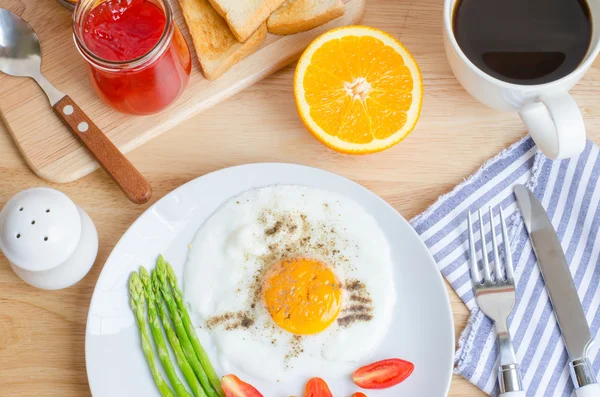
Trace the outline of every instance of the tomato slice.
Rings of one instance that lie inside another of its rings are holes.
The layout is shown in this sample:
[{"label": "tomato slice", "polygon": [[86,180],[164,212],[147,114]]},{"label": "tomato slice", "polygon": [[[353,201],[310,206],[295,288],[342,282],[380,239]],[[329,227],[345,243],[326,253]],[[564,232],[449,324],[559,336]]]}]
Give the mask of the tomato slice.
[{"label": "tomato slice", "polygon": [[222,378],[222,388],[225,393],[226,397],[263,397],[263,395],[251,385],[242,381],[236,376],[232,374],[228,374]]},{"label": "tomato slice", "polygon": [[369,389],[379,389],[388,388],[397,384],[403,381],[411,375],[414,369],[414,363],[395,358],[379,361],[362,367],[355,371],[353,375],[353,380],[356,385],[362,388]]},{"label": "tomato slice", "polygon": [[320,378],[316,377],[309,380],[306,385],[306,392],[305,397],[333,397],[333,396],[326,382]]},{"label": "tomato slice", "polygon": [[357,392],[353,393],[351,397],[367,397],[364,393],[360,392]]}]

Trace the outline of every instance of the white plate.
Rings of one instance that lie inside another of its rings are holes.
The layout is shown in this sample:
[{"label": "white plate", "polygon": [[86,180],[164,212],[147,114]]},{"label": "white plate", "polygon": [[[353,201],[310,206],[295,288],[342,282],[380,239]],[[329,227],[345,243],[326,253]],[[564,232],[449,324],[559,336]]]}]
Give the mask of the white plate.
[{"label": "white plate", "polygon": [[[286,164],[255,164],[224,169],[198,178],[171,192],[146,211],[125,233],[106,262],[96,286],[89,310],[86,333],[86,365],[90,387],[94,397],[160,396],[145,361],[133,315],[129,307],[127,283],[130,273],[141,265],[152,267],[158,254],[162,253],[181,276],[187,255],[187,247],[200,225],[226,200],[248,189],[275,184],[297,184],[325,189],[350,197],[360,204],[375,218],[392,245],[398,301],[392,326],[384,342],[374,354],[373,360],[392,357],[404,358],[415,363],[415,372],[398,387],[380,391],[369,391],[369,397],[446,397],[449,388],[453,366],[454,330],[450,306],[444,283],[431,255],[407,221],[382,199],[358,184],[337,175],[309,167]],[[302,390],[290,390],[288,395],[303,395]],[[341,397],[336,391],[337,384],[330,384],[334,395]],[[285,397],[270,395],[263,390],[266,397]],[[238,374],[243,380],[245,374]]]}]

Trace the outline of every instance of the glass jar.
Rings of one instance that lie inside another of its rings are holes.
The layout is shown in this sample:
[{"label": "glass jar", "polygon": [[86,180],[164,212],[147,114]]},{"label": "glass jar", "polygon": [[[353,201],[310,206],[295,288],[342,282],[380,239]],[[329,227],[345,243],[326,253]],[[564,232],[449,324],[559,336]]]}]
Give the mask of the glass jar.
[{"label": "glass jar", "polygon": [[72,10],[74,9],[77,2],[77,0],[58,0],[59,4],[60,4],[69,9]]},{"label": "glass jar", "polygon": [[[148,0],[163,11],[166,19],[164,29],[157,43],[146,53],[134,59],[119,61],[104,59],[90,50],[84,39],[85,24],[92,10],[107,1],[119,2],[124,0],[81,0],[77,4],[73,17],[74,38],[76,47],[87,63],[90,80],[98,95],[104,102],[121,112],[136,115],[145,115],[155,113],[166,108],[180,96],[188,82],[191,71],[191,57],[188,45],[173,19],[173,12],[168,0]],[[123,5],[132,4],[131,0],[125,0]]]}]

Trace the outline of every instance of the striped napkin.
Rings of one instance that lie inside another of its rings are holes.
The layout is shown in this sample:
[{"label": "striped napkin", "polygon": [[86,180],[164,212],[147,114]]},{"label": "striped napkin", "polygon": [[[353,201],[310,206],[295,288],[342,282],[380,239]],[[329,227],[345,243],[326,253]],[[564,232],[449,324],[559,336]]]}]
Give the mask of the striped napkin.
[{"label": "striped napkin", "polygon": [[[530,137],[526,137],[486,163],[479,171],[448,194],[443,196],[424,213],[412,219],[411,223],[432,253],[440,270],[471,312],[468,324],[460,337],[456,360],[455,372],[461,375],[488,394],[495,396],[499,394],[497,379],[498,358],[495,332],[492,323],[476,306],[469,276],[466,213],[491,206],[497,215],[499,205],[505,211],[513,255],[517,293],[516,305],[509,321],[510,332],[521,370],[527,397],[571,396],[573,391],[567,363],[568,358],[536,260],[513,193],[514,184],[523,184],[533,191],[547,211],[558,234],[578,290],[593,337],[597,335],[600,324],[600,237],[598,233],[600,226],[600,160],[598,147],[588,141],[584,151],[579,157],[558,161],[552,161],[539,152]],[[599,342],[591,346],[590,359],[597,374],[600,367]],[[486,213],[484,222],[488,237],[487,252],[491,253],[489,217]],[[476,247],[480,251],[479,226],[474,223]]]}]

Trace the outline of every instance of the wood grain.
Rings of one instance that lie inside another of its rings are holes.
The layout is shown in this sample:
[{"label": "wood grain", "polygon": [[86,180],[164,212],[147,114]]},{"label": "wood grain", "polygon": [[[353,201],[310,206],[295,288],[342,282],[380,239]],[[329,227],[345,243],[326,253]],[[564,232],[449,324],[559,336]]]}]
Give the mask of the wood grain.
[{"label": "wood grain", "polygon": [[79,107],[69,96],[67,94],[53,106],[55,113],[75,137],[79,139],[117,184],[131,202],[138,204],[144,204],[150,200],[152,193],[151,187],[141,174],[110,140]]},{"label": "wood grain", "polygon": [[[51,83],[74,99],[97,125],[123,153],[127,153],[192,116],[217,104],[295,60],[303,49],[317,36],[333,27],[355,23],[362,17],[366,0],[345,0],[345,15],[311,31],[289,36],[278,36],[269,34],[264,44],[253,54],[241,61],[220,78],[214,81],[205,80],[201,72],[177,1],[171,1],[176,21],[189,44],[194,59],[194,63],[188,86],[179,99],[167,109],[155,115],[143,117],[121,114],[111,109],[96,96],[88,80],[84,61],[74,46],[72,35],[71,13],[52,0],[3,0],[1,6],[14,12],[28,22],[37,33],[42,47],[42,72]],[[19,149],[34,172],[48,181],[62,183],[77,180],[98,168],[98,164],[90,154],[53,114],[43,93],[32,80],[0,74],[0,117],[4,119]]]},{"label": "wood grain", "polygon": [[[381,153],[367,156],[340,155],[324,147],[307,132],[297,115],[292,92],[293,66],[288,67],[187,121],[129,154],[129,159],[147,178],[154,188],[153,198],[148,204],[137,206],[127,201],[106,173],[98,171],[78,181],[62,185],[45,183],[30,171],[5,127],[0,122],[0,206],[20,190],[36,186],[50,186],[66,193],[91,216],[97,227],[100,239],[98,258],[90,273],[77,285],[61,291],[39,291],[25,284],[13,273],[4,257],[0,258],[0,397],[30,396],[47,397],[90,397],[85,366],[84,338],[87,312],[94,286],[105,261],[123,233],[143,211],[174,188],[205,173],[229,166],[264,161],[278,161],[310,165],[340,174],[362,184],[382,197],[408,219],[423,211],[440,196],[477,170],[483,162],[523,136],[525,129],[517,114],[497,112],[475,102],[460,86],[452,75],[444,55],[442,37],[442,0],[368,0],[363,23],[386,30],[401,40],[414,55],[423,72],[425,91],[423,112],[415,131],[400,144]],[[600,63],[596,62],[583,80],[571,91],[583,110],[589,138],[600,144]],[[457,337],[465,326],[469,312],[448,286]],[[484,397],[483,393],[460,377],[454,375],[450,397]],[[61,84],[69,73],[85,77],[81,65],[67,65],[53,76]],[[64,12],[57,8],[43,19],[49,25]],[[23,12],[30,0],[15,3]],[[89,94],[82,90],[74,98]]]}]

